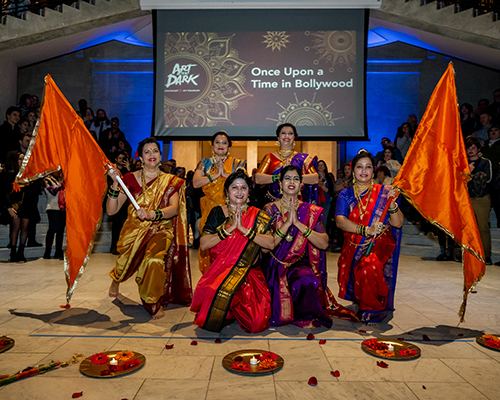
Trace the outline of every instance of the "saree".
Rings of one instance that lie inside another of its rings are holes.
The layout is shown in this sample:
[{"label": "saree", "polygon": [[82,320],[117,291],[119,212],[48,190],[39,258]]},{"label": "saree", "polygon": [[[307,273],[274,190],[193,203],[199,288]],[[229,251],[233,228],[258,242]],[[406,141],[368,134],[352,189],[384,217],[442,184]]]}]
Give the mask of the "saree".
[{"label": "saree", "polygon": [[[224,188],[224,184],[227,179],[221,176],[216,181],[207,184],[202,187],[205,196],[200,199],[201,214],[199,231],[202,232],[208,216],[211,210],[215,207],[224,203],[226,199]],[[232,157],[227,157],[223,164],[225,173],[230,174],[241,168],[246,170],[246,161]],[[215,173],[218,168],[217,164],[214,164],[212,158],[205,158],[198,164],[197,169],[201,169],[205,173]],[[207,270],[210,264],[210,258],[209,251],[199,249],[199,268],[202,274]]]},{"label": "saree", "polygon": [[[345,308],[337,302],[327,285],[326,255],[324,250],[318,249],[305,238],[296,227],[292,225],[287,233],[294,237],[292,241],[281,240],[277,247],[265,258],[262,268],[270,289],[272,301],[272,308],[271,325],[276,326],[292,323],[301,327],[317,327],[321,325],[329,328],[333,325],[332,317],[359,321],[352,311]],[[300,222],[319,233],[326,233],[323,224],[323,208],[303,202],[299,206],[297,210],[297,217]],[[274,232],[283,225],[283,218],[287,216],[287,212],[284,217],[275,203],[265,205],[264,210],[272,219],[272,225]]]},{"label": "saree", "polygon": [[[264,158],[260,164],[258,173],[274,175],[279,175],[284,167],[288,165],[293,165],[301,169],[302,175],[316,173],[317,171],[317,156],[313,156],[305,153],[294,153],[291,157],[284,160],[280,159],[273,153],[269,153]],[[318,185],[312,185],[304,184],[301,194],[304,202],[318,205]],[[268,185],[268,191],[266,195],[266,203],[275,201],[281,197],[279,182],[274,182]]]},{"label": "saree", "polygon": [[[383,222],[386,227],[383,232],[379,235],[370,255],[365,258],[364,254],[369,242],[370,238],[352,233],[344,232],[344,242],[341,254],[338,261],[338,274],[339,294],[341,298],[355,302],[359,305],[358,316],[363,323],[378,323],[386,318],[388,311],[394,310],[394,298],[398,266],[401,237],[401,229],[390,227],[389,222],[389,213]],[[379,221],[384,208],[387,202],[390,186],[380,185],[373,185],[372,191],[366,191],[361,196],[362,207],[358,206],[353,187],[349,187],[342,190],[337,200],[336,215],[342,215],[357,224],[369,226]],[[363,208],[368,205],[364,212],[359,208]]]},{"label": "saree", "polygon": [[166,306],[170,302],[178,304],[190,304],[192,296],[192,291],[187,236],[187,223],[184,180],[172,175],[160,173],[158,178],[148,183],[147,191],[143,191],[133,174],[125,174],[124,181],[139,205],[148,211],[167,207],[173,194],[179,193],[179,207],[177,217],[155,221],[140,221],[136,216],[136,209],[130,204],[128,208],[128,216],[121,231],[120,238],[117,244],[117,249],[120,254],[117,258],[115,267],[111,270],[110,275],[115,282],[123,282],[127,280],[135,273],[140,296],[144,307],[151,315],[155,315],[162,306]]},{"label": "saree", "polygon": [[[244,237],[239,230],[235,230],[231,235],[212,248],[210,252],[212,262],[209,268],[198,283],[193,296],[191,311],[196,312],[194,323],[206,330],[220,332],[222,328],[235,319],[245,331],[255,333],[268,329],[271,311],[271,298],[267,284],[258,264],[259,260],[260,248],[255,242]],[[263,212],[254,207],[250,207],[242,216],[242,223],[245,228],[253,228],[257,233],[264,234],[269,230],[270,218]],[[212,211],[205,227],[204,235],[216,233],[216,228],[221,219],[226,226],[230,225],[230,218],[225,218],[221,207],[216,207]]]}]

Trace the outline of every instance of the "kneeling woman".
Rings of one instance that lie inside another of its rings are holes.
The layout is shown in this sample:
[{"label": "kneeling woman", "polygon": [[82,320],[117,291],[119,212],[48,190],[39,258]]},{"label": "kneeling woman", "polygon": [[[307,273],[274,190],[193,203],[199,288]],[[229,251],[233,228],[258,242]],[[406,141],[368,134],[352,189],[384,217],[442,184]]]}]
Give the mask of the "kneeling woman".
[{"label": "kneeling woman", "polygon": [[244,171],[240,170],[230,174],[223,186],[227,199],[225,205],[214,207],[209,213],[200,242],[200,249],[210,249],[211,265],[199,281],[194,293],[191,310],[197,313],[194,323],[207,330],[218,332],[235,318],[246,332],[259,332],[268,328],[271,310],[269,289],[259,266],[261,248],[273,249],[274,239],[268,232],[270,219],[264,212],[254,207],[247,208],[246,204],[249,193],[249,179]]},{"label": "kneeling woman", "polygon": [[[343,230],[345,239],[341,255],[338,261],[338,271],[339,297],[356,302],[359,306],[358,316],[364,323],[379,323],[387,316],[387,311],[393,309],[401,233],[401,227],[403,223],[403,215],[399,209],[398,204],[393,200],[389,206],[388,213],[383,221],[380,220],[388,199],[397,193],[390,186],[373,184],[375,160],[371,154],[363,150],[352,160],[352,167],[355,180],[354,186],[342,190],[338,197],[336,207],[336,225]],[[378,236],[371,253],[367,258],[364,254],[372,236]]]},{"label": "kneeling woman", "polygon": [[[136,280],[143,305],[155,320],[164,317],[163,307],[170,302],[181,304],[190,304],[192,292],[187,243],[187,223],[184,180],[160,171],[161,154],[158,142],[153,138],[147,138],[139,143],[138,152],[143,165],[142,169],[125,175],[123,180],[140,207],[137,211],[131,204],[128,208],[128,216],[122,228],[117,246],[118,255],[116,265],[110,273],[112,281],[109,291],[110,297],[117,297],[119,289],[119,284],[127,280],[136,272]],[[117,172],[113,169],[109,174],[113,180],[106,205],[108,214],[115,215],[126,200],[126,195],[118,189]]]},{"label": "kneeling woman", "polygon": [[301,171],[296,166],[286,166],[280,173],[280,186],[282,193],[282,198],[266,205],[264,209],[272,219],[272,226],[275,233],[275,248],[263,264],[263,269],[272,295],[272,312],[271,325],[281,325],[292,323],[302,327],[332,326],[332,317],[358,321],[354,313],[337,303],[327,284],[326,256],[325,250],[330,242],[323,223],[323,209],[315,205],[299,201],[298,196],[303,185]]}]

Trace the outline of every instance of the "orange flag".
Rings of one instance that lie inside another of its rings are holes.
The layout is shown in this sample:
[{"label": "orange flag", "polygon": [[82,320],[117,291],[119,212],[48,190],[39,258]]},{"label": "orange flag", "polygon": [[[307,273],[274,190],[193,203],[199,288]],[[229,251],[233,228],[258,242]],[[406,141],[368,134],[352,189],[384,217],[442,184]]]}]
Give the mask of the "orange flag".
[{"label": "orange flag", "polygon": [[464,289],[463,302],[459,310],[460,321],[463,323],[468,295],[485,273],[484,252],[476,220],[467,189],[467,183],[470,179],[470,169],[462,136],[456,92],[453,66],[451,61],[446,71],[437,85],[430,99],[402,167],[394,181],[394,186],[399,189],[426,219],[449,235],[461,245],[464,276]]},{"label": "orange flag", "polygon": [[106,165],[111,164],[85,126],[83,121],[74,110],[48,74],[45,79],[45,86],[42,104],[41,117],[36,125],[33,137],[16,180],[18,182],[27,182],[38,179],[57,170],[63,170],[65,180],[67,215],[66,223],[67,231],[67,248],[64,261],[64,270],[68,287],[66,295],[68,304],[87,263],[94,244],[94,237],[102,218],[102,203],[106,188]]}]

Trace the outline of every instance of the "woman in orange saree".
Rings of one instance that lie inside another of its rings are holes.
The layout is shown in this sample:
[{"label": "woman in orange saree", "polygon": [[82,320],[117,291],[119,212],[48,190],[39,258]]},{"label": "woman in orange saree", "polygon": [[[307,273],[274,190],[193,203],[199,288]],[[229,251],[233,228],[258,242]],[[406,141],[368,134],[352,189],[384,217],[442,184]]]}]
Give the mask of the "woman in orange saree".
[{"label": "woman in orange saree", "polygon": [[[374,168],[375,162],[371,154],[363,150],[352,160],[353,172],[355,180],[354,186],[343,189],[337,198],[336,213],[337,226],[343,230],[345,239],[341,255],[338,261],[338,273],[339,297],[358,303],[358,316],[363,323],[377,323],[382,321],[386,318],[388,311],[394,310],[394,296],[396,283],[403,216],[396,201],[392,200],[386,218],[381,221],[381,216],[389,198],[397,193],[390,186],[373,184]],[[365,252],[372,236],[378,237],[369,256],[365,256]]]},{"label": "woman in orange saree", "polygon": [[249,189],[249,179],[243,171],[237,171],[228,177],[225,184],[225,191],[228,198],[228,205],[218,206],[212,209],[205,225],[199,247],[210,250],[211,264],[209,268],[199,281],[194,293],[191,311],[197,313],[194,323],[206,330],[217,332],[235,319],[245,331],[253,333],[263,331],[269,327],[271,308],[269,289],[259,265],[261,248],[272,249],[274,242],[273,236],[268,234],[270,219],[264,212],[254,207],[246,207]]},{"label": "woman in orange saree", "polygon": [[[229,156],[229,149],[232,145],[231,140],[225,131],[221,131],[214,134],[211,139],[211,143],[213,148],[213,158],[203,158],[198,165],[193,178],[193,187],[196,188],[202,187],[205,196],[200,199],[201,212],[200,227],[199,227],[201,233],[211,210],[218,205],[223,204],[226,199],[224,189],[224,184],[228,176],[240,168],[246,170],[246,161]],[[199,252],[199,269],[203,273],[207,270],[210,264],[210,258],[209,251],[200,249]]]},{"label": "woman in orange saree", "polygon": [[[170,302],[181,304],[190,304],[192,295],[191,281],[187,243],[187,221],[184,191],[184,180],[159,170],[161,159],[159,145],[154,138],[148,138],[139,143],[139,152],[144,169],[125,175],[123,180],[141,208],[137,210],[130,204],[128,208],[128,216],[121,231],[117,247],[119,254],[115,266],[110,273],[112,281],[109,291],[110,297],[117,297],[119,289],[119,284],[127,280],[135,273],[141,299],[144,307],[155,320],[164,317],[163,307]],[[117,172],[113,170],[109,173],[114,182],[109,190],[106,206],[108,214],[113,215],[119,210],[126,200],[126,195],[118,189],[116,178]]]}]

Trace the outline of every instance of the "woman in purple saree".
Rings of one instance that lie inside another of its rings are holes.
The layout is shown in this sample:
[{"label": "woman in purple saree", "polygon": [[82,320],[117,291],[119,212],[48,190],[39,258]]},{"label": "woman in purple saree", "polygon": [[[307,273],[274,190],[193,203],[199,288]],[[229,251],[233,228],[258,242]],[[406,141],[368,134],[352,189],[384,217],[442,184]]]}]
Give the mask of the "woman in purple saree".
[{"label": "woman in purple saree", "polygon": [[337,303],[327,284],[327,275],[325,250],[328,245],[328,238],[323,223],[323,208],[299,201],[298,196],[302,186],[301,170],[294,166],[287,166],[281,171],[280,184],[282,191],[282,198],[265,206],[264,210],[272,219],[272,228],[275,235],[275,248],[266,258],[262,268],[267,280],[271,294],[272,308],[271,326],[293,323],[301,327],[317,327],[322,325],[328,328],[332,326],[332,317],[359,321],[354,313]]}]

